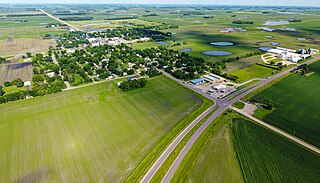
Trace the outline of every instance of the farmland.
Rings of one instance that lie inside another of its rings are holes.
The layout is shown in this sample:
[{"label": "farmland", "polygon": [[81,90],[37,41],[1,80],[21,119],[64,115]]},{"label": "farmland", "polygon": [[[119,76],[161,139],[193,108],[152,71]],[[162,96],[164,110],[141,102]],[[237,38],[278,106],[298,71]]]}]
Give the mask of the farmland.
[{"label": "farmland", "polygon": [[320,157],[288,140],[252,122],[235,112],[231,112],[220,115],[201,136],[182,162],[173,178],[173,182],[177,181],[198,182],[293,182],[297,181],[310,182],[318,182],[320,178],[318,171],[320,167]]},{"label": "farmland", "polygon": [[56,43],[55,40],[51,39],[31,38],[17,38],[11,39],[12,38],[5,40],[0,40],[0,45],[5,45],[0,47],[0,55],[3,56],[16,55],[14,54],[29,52],[36,53],[38,52],[47,51],[49,46],[51,46],[55,47]]},{"label": "farmland", "polygon": [[[167,40],[170,49],[179,50],[190,49],[189,55],[203,58],[208,62],[216,62],[223,59],[239,57],[251,53],[258,52],[260,46],[271,46],[270,42],[278,42],[280,46],[296,49],[310,47],[319,49],[319,35],[317,31],[319,29],[317,9],[307,9],[303,11],[300,9],[284,9],[280,8],[270,9],[266,9],[254,7],[248,7],[245,9],[234,7],[210,7],[200,6],[196,8],[185,6],[136,6],[130,5],[123,7],[108,5],[92,5],[88,8],[77,5],[69,5],[65,7],[58,5],[54,5],[49,7],[39,7],[59,18],[75,17],[71,14],[80,14],[79,17],[92,17],[92,20],[78,21],[67,21],[70,23],[84,30],[89,31],[103,30],[119,27],[137,27],[162,25],[162,24],[178,26],[179,28],[160,30],[164,32],[173,32],[172,37]],[[15,23],[16,17],[5,17],[6,15],[21,12],[28,14],[39,14],[40,12],[32,10],[27,10],[28,6],[10,7],[0,10],[0,16],[4,17],[2,23],[0,23],[0,39],[6,40],[8,38],[38,38],[42,37],[46,34],[57,35],[67,32],[66,27],[53,27],[45,28],[45,24],[56,23],[56,21],[46,16],[26,17],[18,18],[28,20],[28,22]],[[238,61],[228,63],[223,72],[238,76],[240,82],[249,80],[255,77],[262,77],[271,76],[271,70],[251,65],[262,60],[257,56],[247,58],[243,58]],[[261,31],[261,27],[266,27],[265,22],[269,20],[281,20],[294,19],[296,18],[301,19],[301,22],[291,22],[287,25],[276,25],[268,27],[280,29],[291,28],[296,29],[296,31],[285,31],[267,32]],[[160,46],[157,42],[152,41],[145,43],[137,43],[133,44],[134,48],[141,49]],[[225,51],[233,53],[227,56],[213,56],[202,54],[207,51]],[[218,41],[225,41],[234,43],[234,46],[214,46],[209,43]],[[231,23],[235,20],[244,20],[253,21],[255,24],[237,24]],[[245,31],[220,32],[227,28],[241,28]],[[294,14],[289,14],[281,13],[281,11],[292,11]],[[308,38],[305,40],[297,40],[298,36]],[[249,76],[242,74],[246,72],[250,72]]]},{"label": "farmland", "polygon": [[320,166],[320,159],[319,155],[314,154],[311,152],[264,128],[244,119],[237,118],[233,119],[233,123],[232,131],[234,139],[234,144],[244,177],[247,182],[319,182],[320,178],[319,172]]},{"label": "farmland", "polygon": [[8,81],[10,82],[17,78],[21,78],[24,81],[31,81],[32,79],[33,74],[32,67],[32,63],[28,62],[23,62],[25,63],[6,63],[0,64],[0,84],[1,86],[4,82]]},{"label": "farmland", "polygon": [[60,182],[80,181],[87,182],[93,181],[122,182],[126,177],[148,153],[158,140],[170,131],[179,121],[201,105],[201,99],[186,90],[167,78],[161,76],[149,80],[145,88],[124,93],[117,89],[114,82],[106,82],[82,88],[71,90],[56,94],[0,105],[0,114],[1,118],[0,135],[1,144],[0,161],[2,166],[0,174],[0,180],[7,182],[21,181]]},{"label": "farmland", "polygon": [[263,120],[271,124],[283,129],[289,133],[297,136],[319,147],[320,143],[319,138],[320,134],[318,130],[320,128],[319,123],[320,115],[318,111],[319,107],[320,98],[318,92],[320,89],[318,84],[320,77],[320,61],[309,66],[316,72],[310,76],[306,77],[298,75],[291,75],[285,78],[271,87],[265,90],[253,97],[253,99],[259,100],[264,99],[268,99],[274,103],[276,110],[270,114],[264,117]]},{"label": "farmland", "polygon": [[233,140],[230,127],[232,119],[236,117],[241,117],[236,113],[230,113],[226,115],[220,115],[209,127],[201,136],[196,143],[189,152],[186,157],[183,161],[173,178],[173,182],[178,180],[181,181],[183,180],[189,182],[244,182],[241,171],[239,163],[236,156],[236,153],[233,146]]},{"label": "farmland", "polygon": [[[281,80],[273,75],[285,69],[261,64],[261,55],[266,53],[260,47],[283,47],[296,50],[309,56],[318,51],[309,48],[320,49],[320,7],[278,7],[240,6],[142,5],[70,4],[66,5],[52,4],[17,5],[0,4],[0,58],[0,100],[6,104],[0,104],[0,182],[138,182],[143,177],[157,183],[168,173],[173,176],[172,182],[320,182],[320,156],[258,125],[230,109],[232,102],[234,107],[247,109],[244,103],[235,101],[250,92],[245,98],[270,104],[270,110],[264,109],[262,104],[251,114],[260,119],[320,148],[319,98],[320,62],[311,65],[312,72],[305,76],[289,73]],[[25,81],[32,81],[32,86],[25,86],[4,82],[13,80],[18,77]],[[201,77],[206,79],[193,88],[189,81]],[[265,25],[270,22],[287,21],[284,25]],[[136,78],[146,78],[145,83],[136,82]],[[28,55],[28,62],[25,56],[25,52],[32,52],[32,56]],[[245,87],[254,83],[258,84],[250,89]],[[265,60],[272,59],[271,55],[265,54]],[[159,76],[161,70],[169,77]],[[39,9],[55,16],[42,14]],[[129,81],[119,84],[126,76]],[[267,31],[265,27],[274,28],[274,31]],[[172,80],[177,78],[182,85]],[[245,92],[237,96],[244,87]],[[191,88],[196,92],[187,89],[181,85]],[[66,21],[62,24],[56,18]],[[223,94],[231,94],[225,99]]]}]

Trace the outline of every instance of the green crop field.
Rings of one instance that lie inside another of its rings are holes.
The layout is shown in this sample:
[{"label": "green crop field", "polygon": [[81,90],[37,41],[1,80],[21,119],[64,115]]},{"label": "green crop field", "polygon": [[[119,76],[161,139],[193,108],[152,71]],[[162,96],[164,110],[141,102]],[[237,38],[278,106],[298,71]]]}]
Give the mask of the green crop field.
[{"label": "green crop field", "polygon": [[176,173],[173,178],[173,182],[179,182],[185,180],[185,182],[235,182],[239,183],[244,182],[241,171],[239,163],[236,156],[236,153],[233,146],[233,140],[230,127],[230,123],[234,117],[241,117],[236,113],[230,113],[226,115],[222,113],[208,128],[200,137],[189,152],[178,169]]},{"label": "green crop field", "polygon": [[320,167],[320,156],[315,154],[292,142],[258,125],[246,118],[235,112],[226,112],[215,119],[212,123],[200,137],[188,153],[180,165],[171,182],[267,182],[320,182],[320,177],[318,171]]},{"label": "green crop field", "polygon": [[238,118],[233,120],[232,132],[234,139],[234,144],[244,177],[246,182],[257,182],[261,183],[266,182],[320,182],[320,176],[319,172],[320,166],[320,156],[315,154],[288,140],[264,128],[244,119]]},{"label": "green crop field", "polygon": [[290,75],[269,88],[254,96],[253,99],[270,99],[275,105],[276,110],[263,118],[264,121],[281,128],[291,134],[293,134],[319,147],[320,147],[320,131],[319,133],[320,125],[320,115],[319,111],[320,105],[320,99],[319,94],[320,88],[319,84],[320,76],[320,61],[311,65],[311,68],[316,72],[308,77],[297,75]]},{"label": "green crop field", "polygon": [[161,76],[150,79],[146,87],[125,93],[116,88],[116,82],[106,82],[63,92],[58,94],[49,95],[0,105],[0,114],[1,118],[0,127],[0,166],[0,182],[122,182],[156,144],[164,136],[181,120],[201,105],[201,99],[166,77]]}]

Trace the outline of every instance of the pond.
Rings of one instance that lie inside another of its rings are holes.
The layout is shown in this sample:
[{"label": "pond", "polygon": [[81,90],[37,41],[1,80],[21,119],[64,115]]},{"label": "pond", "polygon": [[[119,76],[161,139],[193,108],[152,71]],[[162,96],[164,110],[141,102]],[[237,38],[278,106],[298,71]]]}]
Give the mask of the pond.
[{"label": "pond", "polygon": [[273,46],[276,46],[280,44],[279,42],[271,42],[269,43]]},{"label": "pond", "polygon": [[302,41],[306,41],[308,39],[306,38],[297,38],[297,40]]},{"label": "pond", "polygon": [[157,43],[161,45],[167,46],[171,45],[163,41],[158,41]]},{"label": "pond", "polygon": [[296,29],[294,28],[281,28],[278,30],[285,31],[296,31]]},{"label": "pond", "polygon": [[89,26],[102,25],[108,25],[112,23],[110,22],[103,22],[99,23],[88,24],[82,25],[85,27]]},{"label": "pond", "polygon": [[273,36],[265,36],[265,38],[272,39],[273,39]]},{"label": "pond", "polygon": [[246,32],[247,30],[246,29],[238,28],[227,28],[223,30],[218,31],[221,32],[225,33],[236,32]]},{"label": "pond", "polygon": [[189,52],[193,51],[189,48],[184,48],[186,49],[179,50],[179,52]]},{"label": "pond", "polygon": [[230,42],[214,42],[210,43],[211,45],[218,46],[231,46],[236,45],[234,43]]},{"label": "pond", "polygon": [[276,12],[279,14],[292,15],[298,14],[299,13],[293,12]]},{"label": "pond", "polygon": [[0,37],[3,37],[4,35],[5,34],[1,34],[0,32]]},{"label": "pond", "polygon": [[267,51],[274,48],[265,46],[264,47],[260,47],[258,48],[262,51],[268,52]]},{"label": "pond", "polygon": [[222,51],[206,51],[201,53],[204,53],[202,54],[213,56],[227,56],[233,54],[232,52]]},{"label": "pond", "polygon": [[282,21],[284,20],[277,21],[273,20],[270,20],[266,21],[264,25],[274,26],[275,25],[284,25],[289,24],[289,21]]}]

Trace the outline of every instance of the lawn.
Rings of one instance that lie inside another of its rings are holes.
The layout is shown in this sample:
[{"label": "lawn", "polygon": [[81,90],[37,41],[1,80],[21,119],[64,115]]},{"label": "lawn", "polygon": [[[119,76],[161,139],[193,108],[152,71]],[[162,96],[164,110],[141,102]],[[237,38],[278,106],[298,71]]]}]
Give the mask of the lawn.
[{"label": "lawn", "polygon": [[1,165],[0,178],[3,182],[83,182],[122,182],[135,168],[144,157],[151,151],[158,141],[162,138],[185,117],[201,105],[201,99],[169,79],[162,76],[150,79],[146,87],[125,93],[116,88],[116,82],[107,82],[67,91],[57,94],[19,101],[0,105],[0,114],[1,118],[0,127],[0,161]]},{"label": "lawn", "polygon": [[319,84],[320,76],[320,61],[311,65],[311,68],[316,72],[310,76],[306,77],[298,75],[291,75],[287,77],[253,97],[253,99],[261,100],[262,99],[269,99],[274,103],[276,110],[263,118],[263,120],[303,139],[319,147],[320,147],[320,131],[319,133],[320,125],[320,115],[319,111],[320,105],[320,99],[319,94],[320,88]]},{"label": "lawn", "polygon": [[244,177],[246,182],[257,182],[261,183],[266,182],[320,182],[320,176],[319,172],[320,166],[320,156],[315,154],[292,142],[264,128],[242,118],[235,118],[233,121],[232,131],[234,139],[234,144]]}]

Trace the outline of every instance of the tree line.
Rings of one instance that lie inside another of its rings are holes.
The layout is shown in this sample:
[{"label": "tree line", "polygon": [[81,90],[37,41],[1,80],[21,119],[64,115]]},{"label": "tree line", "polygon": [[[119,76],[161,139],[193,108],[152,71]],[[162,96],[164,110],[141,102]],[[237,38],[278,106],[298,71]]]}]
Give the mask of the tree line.
[{"label": "tree line", "polygon": [[147,80],[143,78],[139,79],[137,79],[129,80],[121,82],[121,85],[120,83],[119,88],[123,91],[129,91],[134,89],[141,88],[145,87],[147,83]]}]

